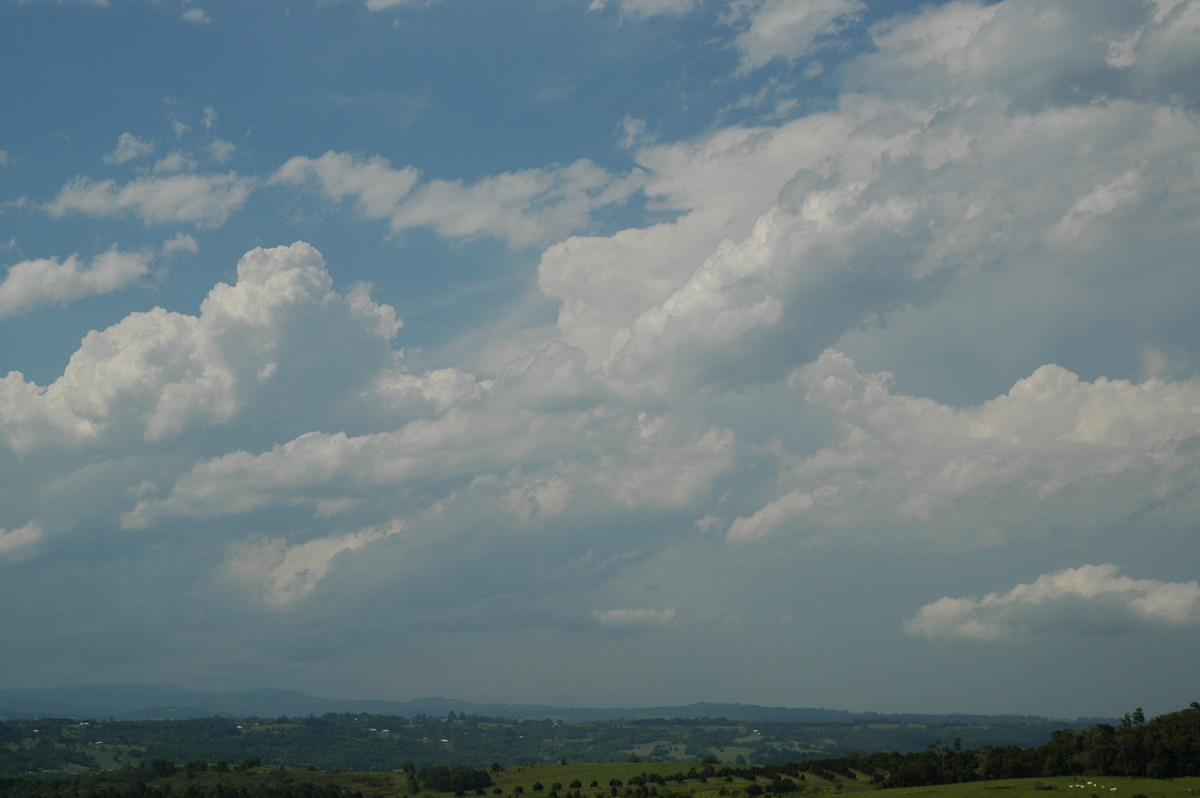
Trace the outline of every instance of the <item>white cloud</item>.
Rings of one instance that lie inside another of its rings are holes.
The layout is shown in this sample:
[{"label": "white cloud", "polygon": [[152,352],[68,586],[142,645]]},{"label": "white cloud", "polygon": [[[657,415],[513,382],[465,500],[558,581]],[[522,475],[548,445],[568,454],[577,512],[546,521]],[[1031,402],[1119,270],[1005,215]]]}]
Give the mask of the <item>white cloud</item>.
[{"label": "white cloud", "polygon": [[174,151],[155,161],[153,168],[153,172],[161,174],[169,174],[193,170],[197,167],[196,161],[181,151]]},{"label": "white cloud", "polygon": [[734,0],[730,5],[726,17],[726,23],[744,28],[735,39],[734,44],[742,54],[738,72],[744,75],[778,58],[794,61],[812,54],[819,45],[820,38],[835,34],[857,20],[868,7],[860,0]]},{"label": "white cloud", "polygon": [[355,532],[319,538],[290,546],[285,539],[279,538],[234,544],[225,565],[227,573],[256,590],[265,602],[275,605],[287,605],[310,594],[329,573],[339,555],[370,546],[403,531],[405,525],[400,520],[382,526],[366,528]]},{"label": "white cloud", "polygon": [[[571,237],[545,250],[539,265],[539,285],[545,293],[561,300],[558,325],[562,338],[587,353],[589,368],[610,367],[635,336],[633,325],[642,317],[642,335],[650,348],[662,337],[660,324],[690,307],[700,311],[704,288],[715,294],[734,277],[703,273],[706,262],[728,254],[734,242],[767,230],[759,224],[797,171],[846,158],[848,180],[861,180],[863,171],[869,171],[873,148],[901,144],[867,135],[852,137],[858,114],[851,108],[846,114],[818,114],[777,127],[731,127],[692,142],[649,147],[636,153],[639,165],[648,173],[643,191],[656,207],[682,212],[678,220],[641,229],[628,229],[608,237]],[[747,304],[767,303],[747,312],[769,314],[772,304],[764,292],[753,297]],[[728,293],[716,300],[727,308],[735,295]],[[686,303],[680,301],[686,293],[695,296]]]},{"label": "white cloud", "polygon": [[311,432],[258,452],[237,451],[201,461],[176,477],[166,493],[144,497],[123,517],[123,525],[142,528],[172,517],[208,518],[288,506],[310,508],[319,515],[359,511],[387,504],[396,493],[420,490],[444,508],[458,504],[525,520],[558,515],[579,501],[634,510],[683,510],[706,495],[713,481],[733,468],[736,439],[731,431],[718,426],[679,422],[626,408],[583,370],[579,352],[557,344],[514,363],[495,380],[480,382],[457,370],[438,370],[411,376],[389,367],[361,397],[377,410],[386,409],[399,426],[365,434]]},{"label": "white cloud", "polygon": [[[618,0],[616,4],[621,14],[633,17],[671,16],[682,16],[695,10],[699,4],[699,0]],[[601,11],[608,5],[607,0],[593,0],[589,6],[589,11]]]},{"label": "white cloud", "polygon": [[568,507],[573,497],[571,485],[562,477],[552,476],[524,484],[508,495],[508,502],[513,511],[521,520],[526,521],[538,514],[553,516],[559,514]]},{"label": "white cloud", "polygon": [[[344,390],[353,395],[390,355],[390,340],[400,325],[391,307],[372,302],[362,286],[343,296],[334,293],[320,253],[302,242],[291,246],[249,251],[239,262],[237,283],[216,285],[202,304],[198,317],[159,309],[131,314],[113,327],[88,333],[59,379],[44,388],[33,384],[14,371],[0,380],[0,439],[19,452],[51,445],[112,444],[128,435],[152,441],[178,436],[190,429],[230,423],[248,406],[256,414],[251,421],[262,429],[287,420],[268,408],[283,402],[296,414],[310,402],[327,408],[332,395]],[[356,352],[357,359],[345,358],[346,351]],[[326,387],[325,394],[312,389],[318,384]]]},{"label": "white cloud", "polygon": [[0,557],[11,559],[18,559],[29,554],[31,546],[43,537],[43,531],[37,524],[30,522],[21,527],[9,530],[0,527]]},{"label": "white cloud", "polygon": [[[389,226],[396,238],[420,227],[456,241],[486,235],[516,247],[542,246],[536,320],[503,323],[429,353],[398,350],[396,312],[372,299],[367,284],[341,288],[307,245],[248,252],[230,285],[216,285],[199,311],[151,309],[87,336],[59,379],[41,386],[14,371],[0,379],[5,518],[64,538],[88,535],[93,547],[148,545],[144,557],[172,559],[176,600],[204,599],[216,544],[221,576],[273,605],[336,624],[381,594],[403,611],[398,631],[475,613],[528,624],[517,605],[590,629],[652,628],[712,618],[746,636],[822,613],[811,596],[838,581],[821,545],[870,548],[864,569],[892,562],[887,552],[914,549],[936,555],[1039,539],[1041,551],[1187,535],[1200,513],[1200,385],[1193,379],[1199,135],[1184,74],[1196,55],[1185,19],[1195,6],[1102,5],[955,2],[916,10],[871,31],[876,51],[829,68],[823,85],[840,92],[818,112],[780,124],[721,126],[674,143],[645,134],[672,125],[626,119],[623,141],[639,170],[618,175],[587,161],[443,181],[383,158],[337,152],[287,159],[271,178],[274,199],[298,186]],[[829,31],[856,20],[857,3],[739,2],[727,17],[744,73],[764,65],[787,77],[745,100],[749,110],[795,99],[800,71],[815,70]],[[125,215],[174,226],[220,224],[245,198],[226,201],[184,152],[169,153],[131,184],[80,180],[59,195],[58,214]],[[1032,619],[1031,601],[942,598],[913,619],[914,634],[987,638],[1068,626]],[[586,236],[598,213],[642,191],[646,227]],[[1151,619],[1180,616],[1188,588],[1131,590]],[[212,143],[187,150],[197,159],[233,157],[209,108],[187,119]],[[627,17],[681,14],[702,3],[611,1]],[[1043,604],[1069,616],[1085,598],[1042,586]],[[1141,622],[1133,611],[1091,612],[1084,626]],[[163,255],[197,251],[197,240],[181,232],[158,248]],[[298,645],[277,627],[245,648]],[[5,533],[14,553],[37,549],[27,528]],[[378,523],[404,516],[405,539],[380,537]],[[88,268],[47,261],[43,273],[76,278]],[[892,575],[896,589],[912,589],[928,576],[911,571]],[[228,637],[251,637],[253,618],[228,623]],[[116,533],[119,525],[177,530],[174,535]],[[342,629],[349,652],[378,651]],[[165,579],[163,568],[143,567],[138,579]],[[557,328],[544,315],[547,299],[558,302]],[[231,174],[229,189],[259,185]],[[186,258],[189,269],[224,267]]]},{"label": "white cloud", "polygon": [[122,252],[114,248],[95,257],[89,265],[85,265],[75,253],[62,262],[53,257],[20,262],[8,268],[6,276],[0,283],[0,319],[25,311],[42,304],[64,304],[89,296],[114,291],[132,284],[147,273],[150,256],[146,253]]},{"label": "white cloud", "polygon": [[341,200],[349,196],[356,197],[358,210],[369,218],[387,218],[419,180],[420,171],[412,167],[394,169],[388,160],[379,156],[361,160],[349,154],[329,151],[315,159],[297,155],[283,164],[269,180],[273,183],[303,184],[316,181],[324,194],[331,199]]},{"label": "white cloud", "polygon": [[414,5],[424,2],[435,2],[438,0],[364,0],[364,4],[368,9],[373,11],[408,5]]},{"label": "white cloud", "polygon": [[591,212],[598,208],[623,202],[640,187],[640,175],[615,176],[583,158],[567,166],[525,170],[487,177],[469,185],[456,181],[434,180],[423,185],[392,215],[391,226],[397,233],[416,226],[429,226],[444,237],[465,238],[487,235],[504,240],[516,248],[548,243],[589,225]]},{"label": "white cloud", "polygon": [[644,506],[685,507],[701,495],[717,477],[732,469],[736,438],[730,430],[714,427],[683,441],[675,440],[667,420],[640,414],[634,435],[620,454],[610,455],[602,459],[593,478],[599,484],[605,486],[619,503],[631,509]]},{"label": "white cloud", "polygon": [[196,7],[192,7],[183,11],[182,16],[183,20],[193,24],[208,24],[212,22],[212,19],[204,9]]},{"label": "white cloud", "polygon": [[965,640],[988,642],[1028,636],[1067,636],[1117,633],[1140,628],[1176,628],[1200,624],[1200,582],[1175,583],[1119,576],[1117,566],[1105,564],[1083,566],[1042,575],[1032,584],[1020,584],[1005,593],[989,593],[981,599],[945,597],[922,607],[916,615],[905,622],[905,630],[909,635],[936,640]]},{"label": "white cloud", "polygon": [[210,154],[213,159],[219,163],[225,163],[230,159],[237,148],[234,144],[228,141],[220,139],[216,139],[209,143],[208,148]]},{"label": "white cloud", "polygon": [[415,374],[400,368],[387,370],[378,377],[372,389],[372,396],[397,409],[417,404],[430,406],[439,412],[480,399],[490,386],[490,382],[480,382],[467,372],[452,368],[436,369],[424,374]]},{"label": "white cloud", "polygon": [[105,163],[114,164],[121,164],[148,155],[154,151],[156,145],[153,141],[141,138],[129,132],[122,132],[118,138],[117,148],[112,152],[104,156]]},{"label": "white cloud", "polygon": [[178,252],[185,251],[193,254],[199,252],[199,245],[193,237],[184,233],[180,232],[164,243],[162,247],[162,251],[164,255],[170,255]]},{"label": "white cloud", "polygon": [[[727,533],[729,542],[749,542],[777,533],[817,541],[865,535],[920,543],[931,538],[963,545],[990,545],[1029,533],[1030,519],[1039,517],[1040,508],[1071,487],[1070,510],[1060,507],[1058,512],[1080,514],[1079,522],[1094,525],[1116,513],[1132,514],[1145,504],[1142,482],[1158,482],[1161,491],[1195,473],[1198,463],[1186,443],[1200,435],[1200,381],[1136,383],[1101,378],[1091,383],[1058,366],[1044,365],[1005,394],[976,407],[955,407],[892,392],[889,373],[861,375],[845,355],[828,350],[818,361],[796,374],[811,410],[825,409],[836,426],[836,442],[814,453],[790,459],[772,498],[754,512],[734,520]],[[1131,495],[1114,485],[1128,483]]]},{"label": "white cloud", "polygon": [[838,488],[835,484],[819,488],[811,492],[803,492],[793,491],[771,502],[748,517],[738,518],[731,524],[727,534],[727,540],[732,543],[741,543],[756,540],[776,531],[786,524],[795,522],[798,517],[821,499],[836,496]]},{"label": "white cloud", "polygon": [[366,160],[344,153],[327,152],[315,160],[299,155],[286,162],[271,178],[272,183],[304,184],[315,180],[324,194],[334,200],[355,196],[359,211],[369,218],[388,218],[394,234],[416,227],[429,227],[446,238],[496,237],[516,248],[542,244],[589,225],[593,210],[622,202],[640,188],[640,173],[615,176],[584,159],[564,167],[556,166],[493,175],[469,184],[459,181],[434,180],[418,185],[420,172],[412,167],[397,169],[379,155]]},{"label": "white cloud", "polygon": [[899,15],[888,18],[876,24],[871,31],[876,45],[891,64],[914,71],[930,65],[937,65],[953,74],[960,74],[967,69],[968,49],[984,27],[992,23],[1000,9],[999,5],[985,6],[975,2],[950,2],[922,14],[909,16]]},{"label": "white cloud", "polygon": [[674,620],[677,611],[673,608],[669,607],[660,610],[644,608],[617,608],[604,611],[596,611],[595,616],[601,626],[625,630],[643,628],[662,628],[670,626]]},{"label": "white cloud", "polygon": [[114,180],[95,181],[81,175],[64,185],[55,199],[42,207],[56,219],[75,212],[101,218],[130,212],[146,224],[166,224],[189,221],[200,227],[220,227],[232,212],[241,207],[253,188],[253,182],[232,172],[224,174],[198,175],[182,174],[165,177],[141,178],[119,186]]},{"label": "white cloud", "polygon": [[[1015,36],[1016,22],[993,7],[956,4],[931,10],[886,51],[911,55],[912,69],[896,69],[872,55],[864,60],[895,79],[876,94],[843,94],[836,109],[775,126],[723,128],[690,142],[645,147],[634,154],[647,176],[643,191],[653,208],[680,212],[674,221],[603,237],[573,236],[545,250],[538,269],[542,291],[561,301],[557,326],[564,340],[588,353],[588,366],[628,379],[705,380],[717,373],[756,378],[777,367],[771,358],[745,359],[744,347],[751,345],[798,366],[832,344],[883,365],[940,362],[955,348],[979,351],[967,372],[944,376],[961,390],[989,370],[992,384],[1059,357],[1056,343],[1071,335],[1105,341],[1103,350],[1134,363],[1143,347],[1113,331],[1152,324],[1161,342],[1188,336],[1192,314],[1181,297],[1191,268],[1188,253],[1200,245],[1200,228],[1191,212],[1200,194],[1200,127],[1177,108],[1124,99],[1033,107],[994,94],[997,64],[987,60],[967,91],[947,77],[932,93],[920,78],[926,69],[967,69],[975,35],[999,25]],[[1060,295],[1086,330],[1068,330],[1062,305],[1039,298]],[[1112,292],[1113,280],[1126,281],[1132,290]]]}]

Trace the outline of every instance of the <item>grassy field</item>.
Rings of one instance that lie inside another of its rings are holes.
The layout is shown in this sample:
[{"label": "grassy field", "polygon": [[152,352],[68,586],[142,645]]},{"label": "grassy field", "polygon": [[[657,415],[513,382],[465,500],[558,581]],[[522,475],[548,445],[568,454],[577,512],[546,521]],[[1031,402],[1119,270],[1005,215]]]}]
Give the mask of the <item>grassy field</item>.
[{"label": "grassy field", "polygon": [[889,798],[1033,798],[1046,798],[1047,791],[1065,798],[1130,798],[1141,795],[1151,798],[1193,798],[1200,795],[1200,778],[1186,778],[1163,780],[1094,776],[1090,777],[1061,777],[983,782],[919,788],[904,788],[881,791]]},{"label": "grassy field", "polygon": [[[1064,798],[1195,798],[1200,795],[1200,778],[1158,780],[1115,777],[1072,777],[1008,780],[885,790],[877,790],[866,778],[829,781],[806,772],[796,795],[832,795],[870,791],[891,798],[1048,798],[1048,793]],[[525,797],[548,796],[555,782],[564,786],[557,791],[562,795],[570,791],[566,786],[576,779],[582,784],[581,798],[611,798],[609,783],[614,778],[624,783],[644,772],[668,775],[688,768],[675,763],[602,763],[512,767],[492,776],[504,795],[512,795],[515,787],[520,786]],[[744,795],[751,782],[741,779],[710,778],[706,781],[694,779],[657,786],[660,797],[665,792],[685,798],[737,798]],[[534,782],[543,784],[544,792],[533,793]],[[766,782],[759,778],[758,784],[766,787]],[[624,796],[624,785],[617,793]],[[445,798],[429,794],[431,798]]]},{"label": "grassy field", "polygon": [[[691,763],[579,763],[511,766],[491,774],[496,785],[484,791],[488,797],[551,798],[553,792],[563,798],[595,798],[681,798],[749,798],[751,783],[766,788],[768,782],[760,777],[757,782],[731,777],[694,778],[662,784],[647,784],[644,793],[628,783],[642,774],[655,774],[666,777],[697,767]],[[878,792],[882,798],[1050,798],[1051,793],[1059,798],[1197,798],[1200,794],[1200,778],[1158,780],[1115,777],[1052,777],[877,790],[866,777],[825,780],[808,771],[795,781],[799,790],[787,798]],[[341,772],[262,767],[219,773],[212,769],[187,774],[182,768],[172,775],[154,778],[144,770],[113,771],[79,780],[81,789],[144,780],[149,787],[168,788],[173,796],[183,796],[190,786],[208,794],[216,785],[233,786],[339,785],[369,798],[408,798],[413,795],[406,775],[401,772]],[[421,791],[414,798],[452,798],[450,794]],[[774,798],[768,791],[761,798]]]}]

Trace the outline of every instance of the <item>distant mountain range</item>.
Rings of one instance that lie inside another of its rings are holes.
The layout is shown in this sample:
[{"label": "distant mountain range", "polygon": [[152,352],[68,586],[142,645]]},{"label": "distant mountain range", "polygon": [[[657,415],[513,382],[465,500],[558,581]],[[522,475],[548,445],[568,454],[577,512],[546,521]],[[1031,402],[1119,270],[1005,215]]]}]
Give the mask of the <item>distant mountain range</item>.
[{"label": "distant mountain range", "polygon": [[[886,718],[907,722],[1020,723],[1047,720],[1039,717],[1008,715],[939,715],[856,713],[842,710],[772,707],[734,703],[697,703],[681,706],[633,708],[568,708],[531,704],[485,704],[445,698],[427,698],[405,701],[330,699],[310,696],[299,691],[268,689],[234,692],[210,692],[173,687],[135,684],[109,684],[37,689],[0,689],[0,719],[59,717],[128,720],[210,717],[214,716],[275,718],[317,716],[329,713],[364,713],[412,718],[423,713],[437,718],[453,713],[521,720],[546,718],[569,722],[662,718],[689,719],[706,717],[767,722],[825,723],[830,722],[854,723]],[[1106,719],[1075,719],[1081,723]]]}]

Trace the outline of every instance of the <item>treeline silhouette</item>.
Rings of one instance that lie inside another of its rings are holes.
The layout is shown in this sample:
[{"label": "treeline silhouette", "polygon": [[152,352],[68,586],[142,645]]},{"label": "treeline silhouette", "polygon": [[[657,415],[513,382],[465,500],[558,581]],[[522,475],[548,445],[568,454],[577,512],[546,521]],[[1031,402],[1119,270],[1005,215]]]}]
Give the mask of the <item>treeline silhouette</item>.
[{"label": "treeline silhouette", "polygon": [[1050,741],[1040,746],[1024,748],[1012,745],[964,749],[955,741],[935,741],[925,751],[906,754],[894,753],[852,754],[805,764],[810,773],[815,765],[847,779],[864,772],[880,787],[901,787],[1002,779],[1080,775],[1102,775],[1159,778],[1200,776],[1200,703],[1192,702],[1189,708],[1146,721],[1141,708],[1125,715],[1117,726],[1101,723],[1086,729],[1066,729],[1053,732]]},{"label": "treeline silhouette", "polygon": [[182,791],[177,791],[167,784],[158,787],[139,780],[131,783],[87,787],[61,782],[44,782],[0,779],[0,794],[10,798],[363,798],[361,792],[333,784],[315,785],[303,782],[292,784],[217,785],[210,787],[198,787],[190,785]]}]

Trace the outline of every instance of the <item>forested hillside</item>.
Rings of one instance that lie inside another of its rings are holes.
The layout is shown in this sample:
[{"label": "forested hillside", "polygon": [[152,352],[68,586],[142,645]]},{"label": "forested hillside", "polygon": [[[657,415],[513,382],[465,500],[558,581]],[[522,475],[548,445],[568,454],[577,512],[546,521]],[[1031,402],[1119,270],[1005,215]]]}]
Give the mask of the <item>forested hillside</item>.
[{"label": "forested hillside", "polygon": [[696,761],[709,754],[736,764],[765,764],[875,750],[920,751],[933,739],[958,737],[968,746],[988,744],[1031,746],[1047,741],[1056,727],[1041,719],[987,724],[960,720],[923,723],[881,718],[855,723],[765,723],[712,718],[571,723],[465,716],[449,712],[445,717],[338,714],[301,718],[218,718],[148,721],[81,721],[59,718],[0,723],[0,776],[43,771],[95,771],[161,759],[178,762],[197,760],[236,763],[251,758],[289,767],[374,771],[398,770],[411,761],[422,767],[437,765],[486,767],[493,763],[534,763],[568,761],[613,762],[635,755],[646,761]]},{"label": "forested hillside", "polygon": [[1084,729],[1055,731],[1048,743],[1027,749],[1016,745],[963,748],[960,740],[935,740],[925,751],[911,754],[875,753],[865,756],[854,755],[821,761],[823,768],[843,774],[859,771],[871,775],[882,786],[892,787],[1002,779],[1093,774],[1161,779],[1185,776],[1200,776],[1200,703],[1193,702],[1188,709],[1159,716],[1147,722],[1140,709],[1125,715],[1118,725],[1100,724]]}]

